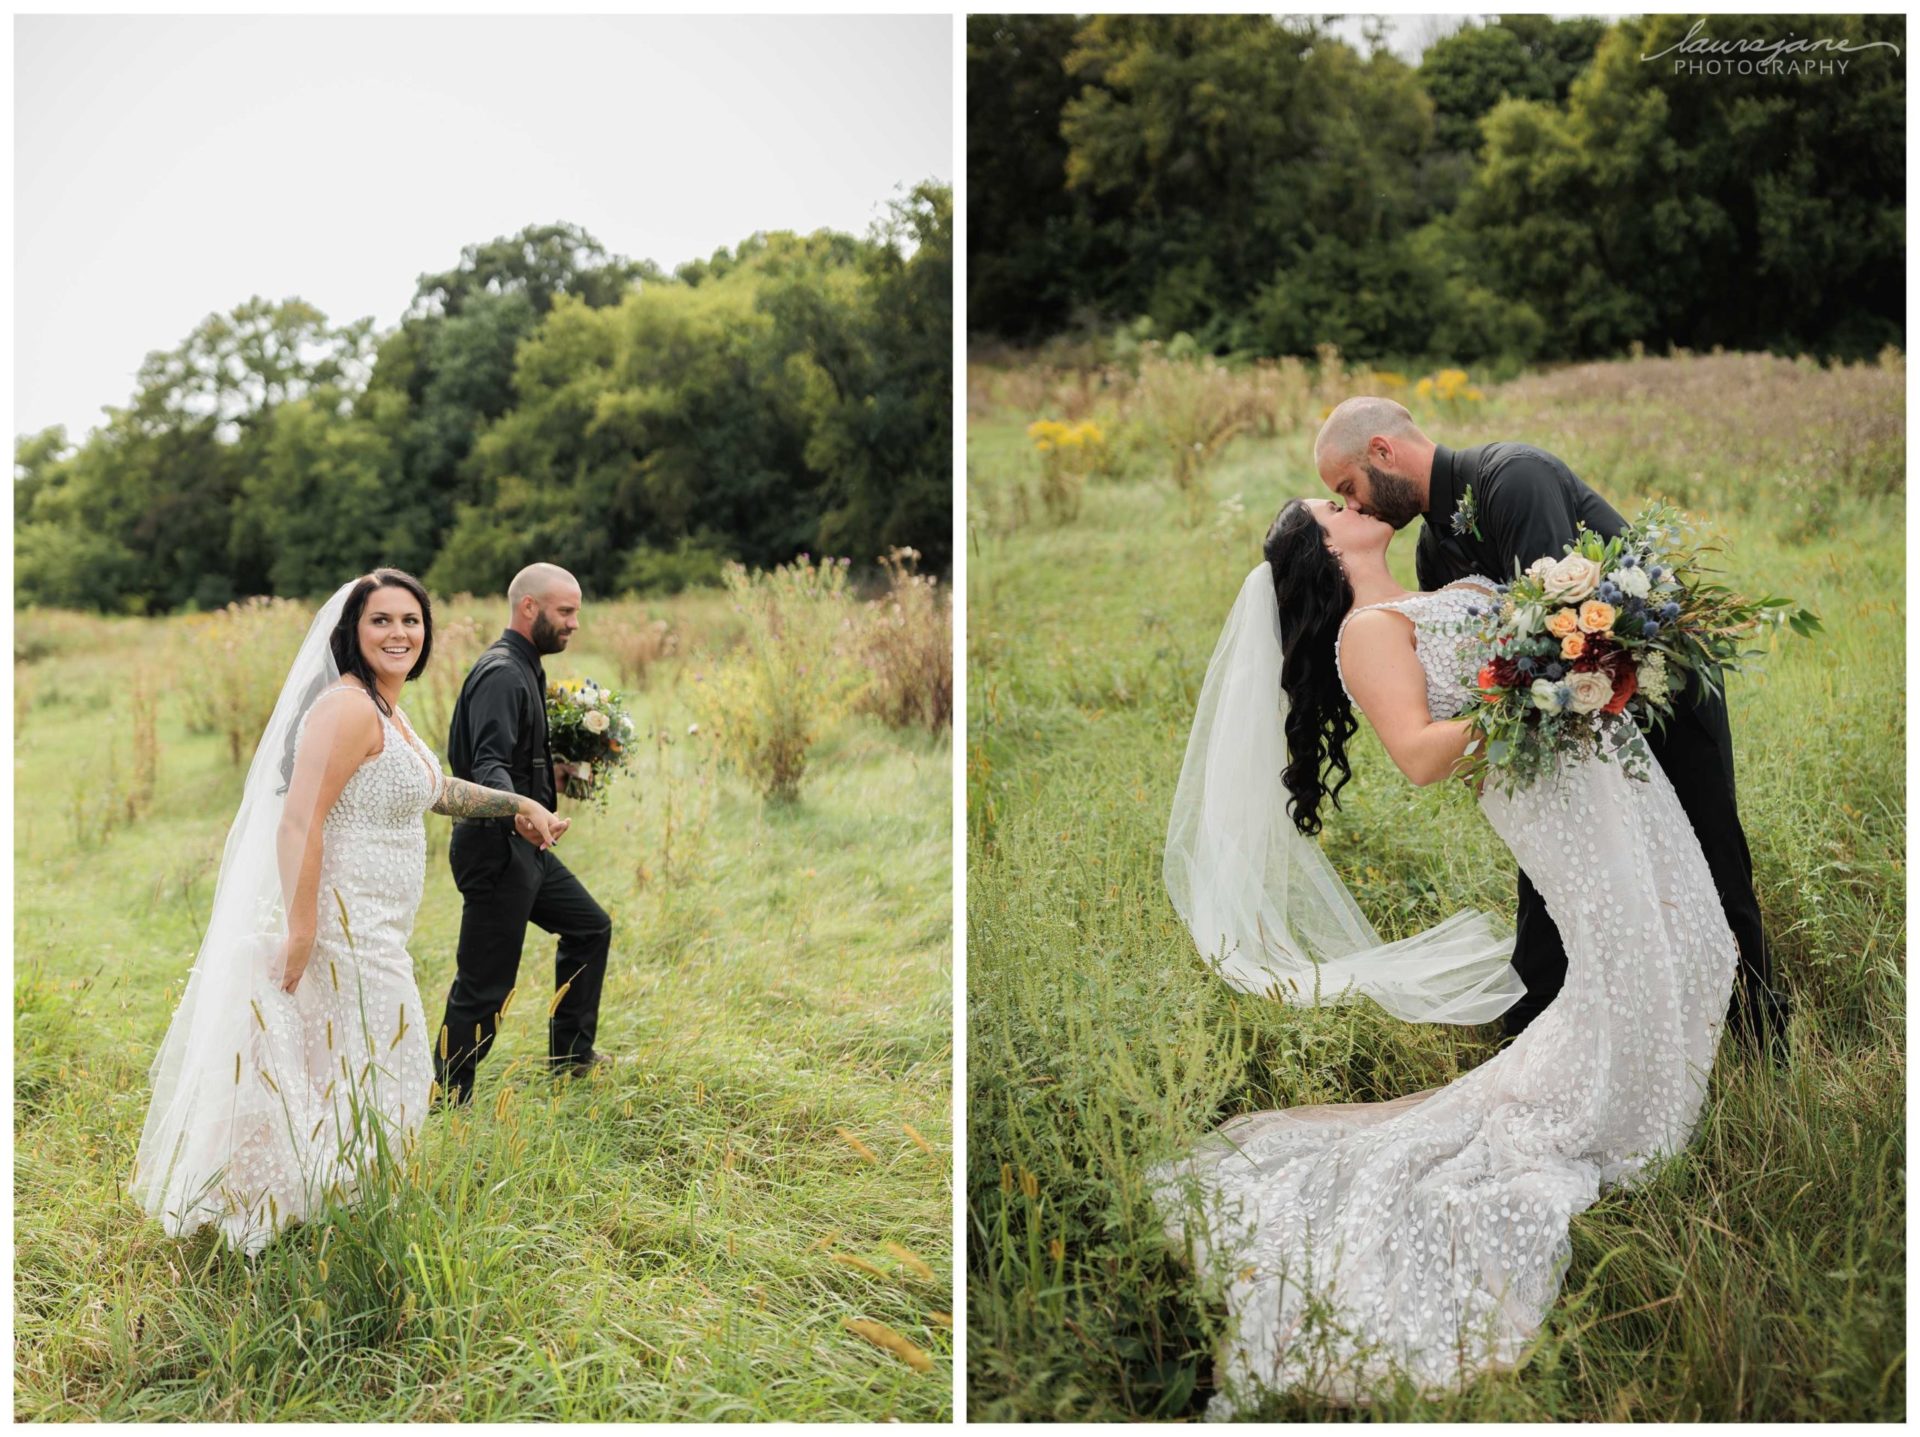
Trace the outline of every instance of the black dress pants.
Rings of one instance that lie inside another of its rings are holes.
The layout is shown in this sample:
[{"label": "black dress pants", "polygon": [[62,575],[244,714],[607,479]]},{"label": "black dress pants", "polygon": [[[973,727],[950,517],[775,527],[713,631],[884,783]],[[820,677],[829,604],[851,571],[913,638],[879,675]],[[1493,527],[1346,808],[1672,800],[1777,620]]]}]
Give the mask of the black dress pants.
[{"label": "black dress pants", "polygon": [[464,903],[455,975],[435,1049],[436,1075],[442,1092],[462,1103],[470,1099],[476,1066],[493,1042],[502,1005],[514,989],[528,921],[559,938],[555,968],[555,990],[564,989],[549,1019],[549,1056],[554,1063],[577,1062],[591,1055],[610,943],[611,919],[551,849],[542,851],[501,822],[456,822],[450,841],[450,864]]},{"label": "black dress pants", "polygon": [[[1758,902],[1753,889],[1751,855],[1737,812],[1732,743],[1723,699],[1692,703],[1681,697],[1663,731],[1648,733],[1649,746],[1672,786],[1698,838],[1739,951],[1738,968],[1728,1014],[1728,1026],[1744,1043],[1770,1045],[1783,1041],[1789,1014],[1786,996],[1773,982]],[[1565,980],[1567,960],[1561,936],[1537,891],[1523,872],[1519,875],[1515,949],[1512,962],[1528,991],[1501,1016],[1507,1034],[1517,1034],[1554,1000]]]}]

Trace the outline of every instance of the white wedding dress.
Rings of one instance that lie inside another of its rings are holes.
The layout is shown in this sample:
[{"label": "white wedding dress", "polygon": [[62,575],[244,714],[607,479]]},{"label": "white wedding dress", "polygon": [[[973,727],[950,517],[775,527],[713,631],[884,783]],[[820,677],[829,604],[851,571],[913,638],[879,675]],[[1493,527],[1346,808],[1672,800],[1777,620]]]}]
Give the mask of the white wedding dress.
[{"label": "white wedding dress", "polygon": [[[305,1220],[327,1201],[351,1201],[383,1144],[396,1160],[411,1146],[428,1104],[433,1072],[426,1023],[407,943],[424,887],[426,853],[423,814],[439,794],[444,779],[437,762],[397,713],[380,715],[384,747],[352,773],[324,820],[316,938],[308,966],[293,993],[284,992],[264,957],[286,929],[277,896],[261,896],[248,942],[259,956],[248,963],[251,1015],[231,1059],[233,1103],[204,1104],[163,1130],[157,1105],[148,1132],[173,1134],[169,1151],[151,1137],[141,1151],[142,1197],[170,1235],[183,1236],[212,1223],[234,1249],[256,1254],[289,1222]],[[335,704],[373,701],[364,691],[322,699]],[[297,745],[314,710],[309,707],[295,727]],[[178,1023],[193,1011],[191,981]]]},{"label": "white wedding dress", "polygon": [[[1233,1324],[1209,1418],[1230,1418],[1268,1391],[1298,1389],[1349,1402],[1398,1373],[1428,1392],[1457,1389],[1482,1372],[1514,1368],[1558,1293],[1570,1255],[1569,1221],[1609,1186],[1634,1184],[1656,1160],[1684,1149],[1697,1122],[1733,981],[1737,949],[1689,820],[1657,763],[1646,781],[1627,778],[1616,761],[1576,761],[1519,794],[1484,793],[1480,807],[1543,897],[1567,949],[1568,969],[1561,993],[1509,1046],[1450,1085],[1394,1100],[1252,1113],[1228,1121],[1191,1156],[1154,1170],[1155,1190],[1175,1242],[1189,1239],[1200,1270],[1223,1290]],[[1476,589],[1452,587],[1384,605],[1411,618],[1435,720],[1457,716],[1481,657],[1458,623]]]}]

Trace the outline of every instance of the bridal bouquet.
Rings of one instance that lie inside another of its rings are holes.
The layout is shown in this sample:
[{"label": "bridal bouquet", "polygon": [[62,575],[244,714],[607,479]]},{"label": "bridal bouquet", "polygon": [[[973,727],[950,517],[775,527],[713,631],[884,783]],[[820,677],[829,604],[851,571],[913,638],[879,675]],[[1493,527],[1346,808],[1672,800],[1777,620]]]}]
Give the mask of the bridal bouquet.
[{"label": "bridal bouquet", "polygon": [[1605,539],[1583,527],[1561,557],[1544,556],[1497,590],[1497,599],[1469,609],[1473,635],[1488,656],[1474,680],[1472,706],[1465,712],[1481,741],[1461,771],[1468,779],[1486,778],[1511,791],[1545,774],[1561,755],[1617,757],[1630,777],[1647,778],[1652,757],[1641,728],[1662,725],[1672,712],[1673,696],[1691,674],[1709,693],[1718,691],[1722,674],[1764,651],[1751,646],[1761,634],[1786,626],[1806,636],[1820,629],[1818,616],[1782,597],[1748,598],[1710,580],[1703,558],[1713,547],[1700,541],[1686,516],[1669,505],[1649,505],[1617,538]]},{"label": "bridal bouquet", "polygon": [[580,678],[548,683],[546,703],[550,747],[557,764],[572,768],[561,781],[561,790],[569,799],[604,801],[605,789],[599,781],[625,765],[634,726],[621,694]]}]

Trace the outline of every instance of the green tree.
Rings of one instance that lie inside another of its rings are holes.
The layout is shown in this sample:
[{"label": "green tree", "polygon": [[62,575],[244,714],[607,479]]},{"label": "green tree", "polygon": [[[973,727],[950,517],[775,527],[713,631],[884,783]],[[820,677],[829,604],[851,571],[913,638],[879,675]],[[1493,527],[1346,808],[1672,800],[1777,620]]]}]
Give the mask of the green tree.
[{"label": "green tree", "polygon": [[1574,78],[1587,66],[1607,28],[1606,22],[1590,18],[1560,20],[1549,15],[1509,15],[1487,26],[1468,25],[1432,44],[1421,57],[1419,79],[1434,103],[1436,143],[1444,149],[1480,153],[1479,121],[1504,98],[1520,98],[1555,104],[1565,101]]},{"label": "green tree", "polygon": [[1071,15],[968,15],[967,20],[967,143],[969,266],[966,322],[973,331],[1027,339],[1062,329],[1069,319],[1087,233],[1085,218],[1066,190],[1067,145],[1061,130],[1062,113],[1078,88],[1065,67],[1080,22]]},{"label": "green tree", "polygon": [[413,303],[399,327],[382,342],[363,406],[397,450],[403,481],[424,496],[422,547],[436,554],[456,524],[459,506],[476,504],[485,488],[470,459],[478,435],[509,412],[515,402],[514,377],[517,352],[557,302],[574,299],[592,310],[614,306],[636,285],[661,278],[657,266],[616,257],[578,225],[529,226],[515,235],[464,247],[459,264],[447,272],[419,276]]},{"label": "green tree", "polygon": [[404,482],[398,456],[382,432],[367,419],[340,415],[336,397],[324,392],[275,407],[264,435],[258,463],[243,479],[233,519],[236,545],[251,546],[268,555],[269,591],[282,596],[319,596],[330,592],[347,578],[383,564],[418,572],[432,557],[425,497]]},{"label": "green tree", "polygon": [[[1866,50],[1852,56],[1846,76],[1691,75],[1639,57],[1667,51],[1687,34],[1689,17],[1656,16],[1617,25],[1571,90],[1565,110],[1529,101],[1505,100],[1487,116],[1485,161],[1457,216],[1461,248],[1478,256],[1489,284],[1537,311],[1564,352],[1581,356],[1614,352],[1636,339],[1653,346],[1813,349],[1859,357],[1904,339],[1904,74],[1889,50]],[[1712,39],[1768,41],[1796,31],[1904,43],[1904,22],[1897,16],[1715,16]]]},{"label": "green tree", "polygon": [[[1386,244],[1426,216],[1414,169],[1431,142],[1431,106],[1409,68],[1382,49],[1363,58],[1307,22],[1252,15],[1096,16],[1083,27],[1066,67],[1083,87],[1064,112],[1068,187],[1085,198],[1095,230],[1090,262],[1099,291],[1087,296],[1109,315],[1148,315],[1162,333],[1191,330],[1215,347],[1259,341],[1244,325],[1244,306],[1276,283],[1302,297],[1289,272],[1324,245],[1364,248]],[[1393,336],[1375,333],[1369,342],[1391,345]]]}]

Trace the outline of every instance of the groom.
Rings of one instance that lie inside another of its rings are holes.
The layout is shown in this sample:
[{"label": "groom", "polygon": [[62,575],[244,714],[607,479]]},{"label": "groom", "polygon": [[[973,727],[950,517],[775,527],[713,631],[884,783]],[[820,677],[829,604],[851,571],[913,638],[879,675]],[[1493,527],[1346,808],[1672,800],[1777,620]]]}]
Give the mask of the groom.
[{"label": "groom", "polygon": [[[556,987],[560,990],[549,1017],[549,1060],[556,1073],[588,1074],[595,1065],[612,1060],[593,1048],[612,921],[552,849],[540,849],[521,819],[457,819],[450,840],[450,864],[464,903],[455,975],[434,1056],[440,1093],[457,1103],[470,1101],[476,1066],[492,1044],[502,1006],[513,991],[528,921],[557,936]],[[467,676],[452,716],[447,754],[453,776],[534,798],[551,810],[556,802],[554,763],[548,746],[543,656],[563,651],[578,626],[582,592],[571,574],[553,564],[537,563],[518,572],[509,588],[510,623],[500,639],[482,654]]]},{"label": "groom", "polygon": [[[1332,410],[1316,438],[1315,463],[1323,483],[1347,503],[1399,530],[1416,517],[1425,520],[1415,553],[1420,586],[1429,591],[1474,574],[1505,582],[1542,556],[1560,557],[1581,525],[1610,538],[1626,527],[1620,515],[1554,455],[1529,445],[1498,441],[1455,451],[1431,441],[1403,406],[1384,398],[1356,396]],[[1665,728],[1646,737],[1696,832],[1739,949],[1739,968],[1727,1022],[1739,1039],[1785,1057],[1788,1003],[1774,984],[1752,876],[1751,858],[1736,806],[1732,743],[1724,701],[1691,684],[1679,696]],[[1501,1019],[1510,1036],[1523,1030],[1558,994],[1568,962],[1560,935],[1526,874],[1520,873],[1514,964],[1528,991]]]}]

